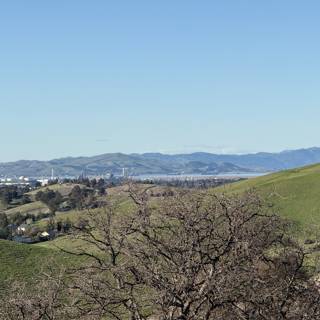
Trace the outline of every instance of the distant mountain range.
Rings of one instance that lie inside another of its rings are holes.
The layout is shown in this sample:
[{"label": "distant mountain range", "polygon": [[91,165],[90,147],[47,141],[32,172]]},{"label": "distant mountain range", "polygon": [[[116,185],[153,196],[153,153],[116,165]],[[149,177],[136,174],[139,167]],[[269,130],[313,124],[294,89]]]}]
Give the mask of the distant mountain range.
[{"label": "distant mountain range", "polygon": [[188,154],[182,154],[170,155],[158,153],[130,154],[112,153],[89,157],[72,157],[57,159],[49,161],[23,160],[14,162],[0,163],[0,176],[29,176],[33,177],[50,176],[52,168],[55,175],[62,176],[78,176],[83,173],[87,175],[100,175],[108,173],[118,174],[122,174],[122,168],[127,168],[130,175],[154,174],[208,174],[276,171],[293,168],[320,162],[320,148],[310,148],[295,150],[285,151],[278,153],[261,153],[238,155],[225,155],[200,152]]}]

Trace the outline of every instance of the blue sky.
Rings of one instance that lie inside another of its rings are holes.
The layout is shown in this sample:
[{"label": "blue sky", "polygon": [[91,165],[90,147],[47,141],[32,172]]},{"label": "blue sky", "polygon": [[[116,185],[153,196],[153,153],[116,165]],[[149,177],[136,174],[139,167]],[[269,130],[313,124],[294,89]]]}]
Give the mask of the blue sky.
[{"label": "blue sky", "polygon": [[23,159],[49,159],[64,156],[90,155],[111,152],[164,152],[171,153],[199,151],[238,153],[262,151],[275,151],[320,145],[318,141],[320,134],[320,42],[319,1],[272,0],[264,1],[229,0],[225,1],[205,0],[196,1],[182,0],[141,1],[73,0],[37,1],[13,0],[0,3],[0,161]]}]

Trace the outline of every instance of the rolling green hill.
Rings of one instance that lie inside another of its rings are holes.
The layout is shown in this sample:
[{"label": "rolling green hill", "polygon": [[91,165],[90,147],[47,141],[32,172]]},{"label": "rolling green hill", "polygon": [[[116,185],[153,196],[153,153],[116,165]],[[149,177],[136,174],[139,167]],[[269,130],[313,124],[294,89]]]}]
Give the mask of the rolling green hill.
[{"label": "rolling green hill", "polygon": [[77,258],[61,252],[60,250],[52,248],[47,248],[40,245],[30,245],[17,243],[12,241],[0,240],[0,295],[1,293],[1,289],[6,282],[10,283],[13,281],[31,281],[38,274],[46,269],[50,264],[65,265],[72,265],[77,262]]},{"label": "rolling green hill", "polygon": [[277,212],[282,216],[295,222],[300,226],[299,230],[304,230],[306,233],[311,232],[320,234],[320,164],[310,166],[289,170],[252,179],[247,180],[224,186],[218,189],[228,193],[240,193],[252,188],[257,190],[257,192],[274,205]]},{"label": "rolling green hill", "polygon": [[[230,193],[240,193],[253,188],[267,200],[275,205],[276,212],[285,217],[297,223],[299,227],[299,233],[304,239],[312,237],[316,234],[320,234],[320,164],[281,172],[247,180],[227,185],[214,190],[216,191]],[[74,258],[60,252],[55,246],[73,246],[64,238],[60,238],[55,241],[32,245],[24,245],[9,241],[0,240],[0,286],[6,280],[13,279],[30,279],[40,272],[52,256],[59,264],[66,264],[73,263]],[[110,195],[114,200],[118,199],[125,206],[124,210],[129,205],[124,197],[123,192],[120,188],[115,188],[110,191]],[[70,212],[70,215],[74,214],[76,219],[80,213]],[[61,217],[57,215],[57,220]]]},{"label": "rolling green hill", "polygon": [[30,214],[38,215],[42,213],[46,213],[50,212],[50,211],[47,206],[43,203],[39,201],[34,201],[36,202],[33,202],[12,208],[7,210],[5,210],[5,212],[8,216],[12,215],[16,213],[27,214],[29,213]]},{"label": "rolling green hill", "polygon": [[28,193],[27,194],[33,198],[34,198],[36,194],[40,191],[44,191],[48,189],[57,192],[57,191],[64,197],[69,195],[74,187],[76,186],[80,186],[81,188],[85,187],[83,185],[71,183],[65,183],[63,184],[56,184],[43,187],[39,188]]}]

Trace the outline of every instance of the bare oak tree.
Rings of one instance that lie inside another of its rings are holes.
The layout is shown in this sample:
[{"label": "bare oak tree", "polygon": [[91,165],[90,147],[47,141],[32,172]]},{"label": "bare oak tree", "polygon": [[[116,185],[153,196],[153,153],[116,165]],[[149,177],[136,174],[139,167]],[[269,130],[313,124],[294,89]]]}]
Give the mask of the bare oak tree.
[{"label": "bare oak tree", "polygon": [[[311,272],[305,266],[305,253],[299,245],[288,236],[288,227],[261,199],[251,192],[241,196],[230,196],[184,191],[164,198],[149,201],[148,190],[138,190],[134,186],[129,189],[129,196],[132,202],[128,210],[122,210],[111,204],[96,212],[89,212],[86,218],[75,227],[73,235],[74,249],[68,252],[72,255],[84,257],[83,263],[76,269],[68,270],[54,288],[59,288],[56,296],[50,290],[39,299],[38,307],[31,301],[38,301],[36,296],[28,296],[21,305],[12,298],[2,313],[17,312],[17,319],[43,320],[48,319],[64,319],[61,314],[70,319],[124,319],[139,320],[154,319],[165,320],[224,319],[236,320],[245,319],[269,320],[292,319],[320,319],[319,292]],[[31,305],[32,312],[21,316],[24,304]],[[51,313],[43,314],[43,300],[47,301]]]}]

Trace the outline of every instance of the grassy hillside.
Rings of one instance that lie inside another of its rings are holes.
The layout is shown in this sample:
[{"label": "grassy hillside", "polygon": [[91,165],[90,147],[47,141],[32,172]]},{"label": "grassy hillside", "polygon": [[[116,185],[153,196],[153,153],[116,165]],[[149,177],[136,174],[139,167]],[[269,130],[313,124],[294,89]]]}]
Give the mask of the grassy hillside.
[{"label": "grassy hillside", "polygon": [[294,221],[308,233],[310,228],[315,232],[320,232],[320,164],[319,164],[291,170],[288,170],[273,174],[243,181],[218,188],[228,193],[240,193],[246,190],[253,188],[266,199],[275,205],[275,207],[279,214]]},{"label": "grassy hillside", "polygon": [[0,289],[5,282],[10,282],[14,280],[29,281],[42,271],[46,269],[50,264],[55,263],[59,265],[71,265],[76,262],[76,258],[73,256],[67,255],[56,249],[42,247],[41,245],[32,245],[20,244],[12,241],[0,240]]},{"label": "grassy hillside", "polygon": [[27,213],[37,215],[42,213],[46,213],[50,212],[50,211],[47,206],[43,203],[39,201],[34,202],[30,203],[27,204],[15,207],[16,208],[9,209],[5,211],[8,216],[12,215],[16,213],[27,214]]},{"label": "grassy hillside", "polygon": [[[320,233],[320,164],[297,169],[285,171],[224,186],[213,190],[217,190],[229,193],[241,193],[251,188],[255,188],[260,194],[274,204],[277,211],[283,216],[295,221],[300,227],[300,234],[305,239],[311,237],[316,233]],[[62,247],[67,249],[71,249],[80,244],[71,241],[66,235],[53,241],[41,243],[33,245],[24,245],[9,241],[0,240],[0,288],[5,281],[18,280],[30,280],[45,268],[48,263],[52,263],[52,258],[59,265],[69,265],[78,262],[75,257],[63,253],[56,247]],[[105,197],[110,201],[118,204],[118,210],[124,213],[132,208],[132,202],[129,198],[123,187],[116,187],[108,190],[108,196]],[[56,216],[55,220],[64,220],[67,218],[74,222],[80,218],[84,212],[74,210]]]},{"label": "grassy hillside", "polygon": [[56,184],[48,186],[43,187],[32,191],[27,194],[33,198],[34,198],[36,194],[40,191],[44,191],[48,189],[55,191],[58,191],[62,196],[66,196],[69,195],[73,188],[77,185],[81,187],[83,187],[83,185],[76,184],[70,183],[67,183],[63,184]]}]

